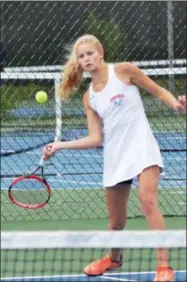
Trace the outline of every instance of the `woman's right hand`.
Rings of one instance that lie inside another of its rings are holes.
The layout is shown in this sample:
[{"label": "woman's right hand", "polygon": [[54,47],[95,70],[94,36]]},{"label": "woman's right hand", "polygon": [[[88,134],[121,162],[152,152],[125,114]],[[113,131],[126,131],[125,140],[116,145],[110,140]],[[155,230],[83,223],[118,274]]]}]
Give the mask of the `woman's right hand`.
[{"label": "woman's right hand", "polygon": [[46,145],[43,150],[42,152],[43,158],[44,160],[48,160],[49,159],[56,154],[53,153],[53,155],[51,151],[52,151],[52,145]]},{"label": "woman's right hand", "polygon": [[43,156],[43,159],[46,160],[47,160],[54,156],[56,152],[54,151],[53,146],[54,143],[50,143],[48,144],[44,147],[44,148],[42,152]]},{"label": "woman's right hand", "polygon": [[53,157],[58,150],[62,149],[63,145],[62,147],[63,142],[58,141],[60,142],[55,142],[47,144],[44,148],[42,152],[43,156],[44,161],[45,160],[48,160],[49,158]]}]

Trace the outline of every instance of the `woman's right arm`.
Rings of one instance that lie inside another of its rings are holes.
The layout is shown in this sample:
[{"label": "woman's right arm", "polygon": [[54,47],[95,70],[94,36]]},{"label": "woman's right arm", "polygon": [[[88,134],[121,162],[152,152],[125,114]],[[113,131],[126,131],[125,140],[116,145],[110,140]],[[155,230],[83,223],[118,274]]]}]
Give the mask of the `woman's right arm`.
[{"label": "woman's right arm", "polygon": [[83,102],[86,113],[87,119],[88,132],[88,136],[77,140],[60,142],[56,142],[46,145],[43,151],[43,155],[44,159],[47,159],[54,155],[58,150],[65,149],[80,149],[78,150],[92,148],[99,146],[102,142],[102,126],[101,121],[98,115],[91,107],[89,101],[89,94],[90,93],[86,92],[83,97]]}]

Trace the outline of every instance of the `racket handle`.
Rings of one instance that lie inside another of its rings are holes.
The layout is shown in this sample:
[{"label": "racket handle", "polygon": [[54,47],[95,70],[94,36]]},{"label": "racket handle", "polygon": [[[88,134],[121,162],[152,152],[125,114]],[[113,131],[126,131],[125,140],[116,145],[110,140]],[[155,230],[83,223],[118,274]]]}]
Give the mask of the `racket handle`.
[{"label": "racket handle", "polygon": [[44,166],[44,161],[43,156],[42,156],[39,163],[39,166],[42,167]]}]

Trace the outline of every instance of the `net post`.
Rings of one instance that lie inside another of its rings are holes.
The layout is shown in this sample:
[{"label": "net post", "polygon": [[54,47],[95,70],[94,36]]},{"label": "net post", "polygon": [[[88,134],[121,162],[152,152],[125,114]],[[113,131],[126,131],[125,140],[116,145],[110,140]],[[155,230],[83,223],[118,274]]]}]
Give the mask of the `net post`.
[{"label": "net post", "polygon": [[[173,22],[173,5],[172,1],[168,1],[167,4],[167,25],[168,41],[167,39],[168,45],[168,52],[169,68],[172,69],[173,69],[174,50],[174,39]],[[173,93],[174,95],[175,89],[174,75],[170,73],[169,77],[168,85],[169,91]]]},{"label": "net post", "polygon": [[58,89],[60,81],[60,78],[55,78],[54,80],[55,96],[55,107],[56,123],[55,140],[56,141],[61,140],[61,132],[62,120],[61,111],[62,105],[60,97],[58,94]]}]

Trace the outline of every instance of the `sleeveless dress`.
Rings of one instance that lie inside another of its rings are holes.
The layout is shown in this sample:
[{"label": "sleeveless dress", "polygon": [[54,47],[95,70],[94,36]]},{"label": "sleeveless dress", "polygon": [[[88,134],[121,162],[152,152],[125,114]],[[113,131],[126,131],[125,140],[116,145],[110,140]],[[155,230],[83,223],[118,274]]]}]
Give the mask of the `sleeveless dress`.
[{"label": "sleeveless dress", "polygon": [[108,187],[113,186],[121,182],[132,179],[138,175],[147,167],[154,165],[158,165],[162,171],[163,167],[163,163],[160,151],[145,114],[143,105],[137,85],[128,85],[119,80],[115,74],[114,65],[108,65],[108,82],[102,91],[94,93],[92,83],[90,84],[89,93],[90,104],[93,110],[96,111],[103,121],[104,149],[103,186]]}]

